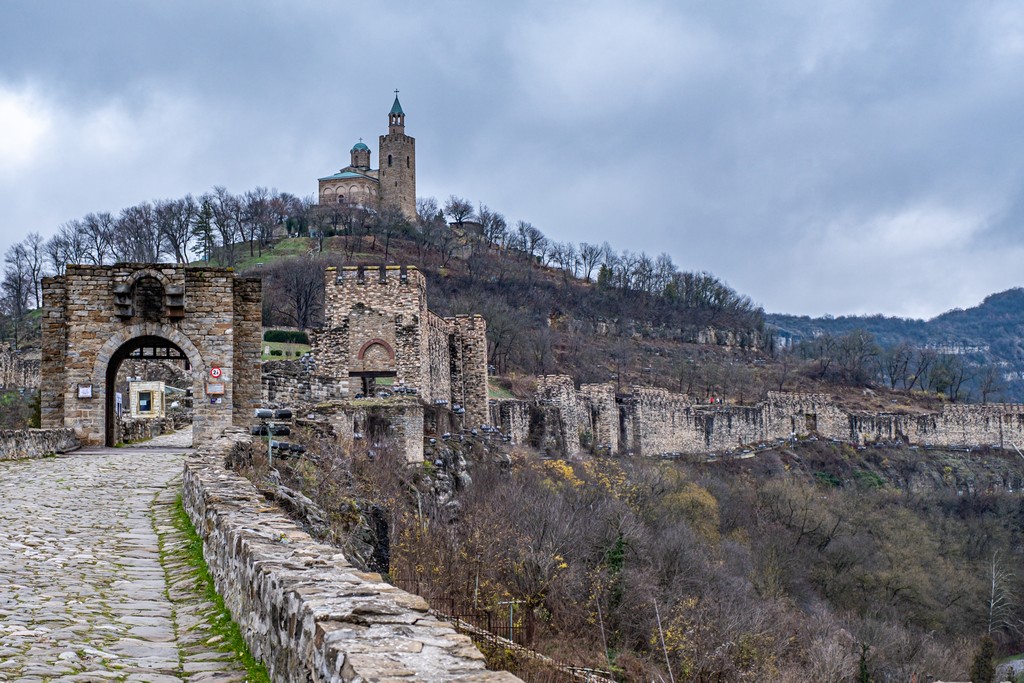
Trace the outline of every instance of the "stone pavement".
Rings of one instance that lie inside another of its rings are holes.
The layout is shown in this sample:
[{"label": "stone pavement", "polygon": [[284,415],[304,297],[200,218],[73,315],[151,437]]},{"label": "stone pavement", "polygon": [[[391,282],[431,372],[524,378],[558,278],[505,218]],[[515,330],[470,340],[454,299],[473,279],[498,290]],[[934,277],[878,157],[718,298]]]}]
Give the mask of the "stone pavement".
[{"label": "stone pavement", "polygon": [[146,442],[147,448],[91,449],[39,460],[0,462],[0,681],[99,681],[224,683],[245,680],[244,668],[209,627],[212,605],[206,601],[183,557],[184,537],[171,526],[185,452],[168,445],[192,439],[189,432]]}]

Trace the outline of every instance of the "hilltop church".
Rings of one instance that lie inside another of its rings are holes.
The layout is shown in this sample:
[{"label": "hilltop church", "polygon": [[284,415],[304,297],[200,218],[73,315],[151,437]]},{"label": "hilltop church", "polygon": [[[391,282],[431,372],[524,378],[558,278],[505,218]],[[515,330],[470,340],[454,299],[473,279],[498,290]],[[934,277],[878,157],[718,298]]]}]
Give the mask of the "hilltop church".
[{"label": "hilltop church", "polygon": [[412,221],[416,216],[416,180],[415,139],[405,134],[405,115],[397,95],[388,116],[388,133],[379,137],[379,169],[371,168],[371,149],[360,139],[350,151],[351,163],[333,175],[319,178],[319,203],[324,204],[338,203],[376,210],[396,208]]}]

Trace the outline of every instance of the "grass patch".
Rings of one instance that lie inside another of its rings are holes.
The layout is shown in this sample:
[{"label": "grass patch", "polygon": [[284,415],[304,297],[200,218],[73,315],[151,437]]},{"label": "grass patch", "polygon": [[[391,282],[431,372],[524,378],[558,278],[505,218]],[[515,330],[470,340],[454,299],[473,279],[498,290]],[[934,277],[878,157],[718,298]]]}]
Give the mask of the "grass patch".
[{"label": "grass patch", "polygon": [[[298,237],[300,238],[286,238],[279,241],[270,248],[263,246],[262,255],[249,255],[249,242],[235,244],[235,253],[237,258],[235,268],[240,271],[256,267],[261,263],[265,266],[276,261],[306,254],[315,249],[315,242],[308,238]],[[259,252],[258,248],[254,246],[254,252]]]},{"label": "grass patch", "polygon": [[272,342],[262,341],[262,360],[296,360],[306,353],[310,350],[310,346],[303,344],[297,344],[282,342]]},{"label": "grass patch", "polygon": [[174,525],[186,538],[185,552],[192,571],[202,584],[205,597],[216,607],[216,613],[209,618],[212,632],[222,638],[224,647],[237,654],[247,672],[247,682],[252,683],[270,683],[269,675],[264,665],[256,660],[251,654],[241,634],[237,624],[233,620],[221,597],[216,590],[203,554],[202,542],[183,506],[181,495],[176,498],[174,509]]},{"label": "grass patch", "polygon": [[509,389],[501,385],[494,377],[488,377],[488,397],[491,399],[512,399],[517,398]]}]

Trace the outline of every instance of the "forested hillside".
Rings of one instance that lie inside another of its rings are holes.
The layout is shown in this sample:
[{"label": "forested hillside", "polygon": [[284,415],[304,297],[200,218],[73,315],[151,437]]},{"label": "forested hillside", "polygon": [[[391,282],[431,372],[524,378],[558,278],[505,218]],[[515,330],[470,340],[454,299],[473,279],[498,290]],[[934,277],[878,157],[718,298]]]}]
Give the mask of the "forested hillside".
[{"label": "forested hillside", "polygon": [[1024,401],[1024,288],[1016,288],[988,296],[980,305],[966,309],[954,309],[927,321],[879,316],[851,316],[814,318],[771,313],[765,317],[769,330],[793,345],[810,344],[822,338],[838,338],[858,330],[868,332],[885,350],[906,347],[933,352],[935,356],[957,356],[965,360],[972,368],[968,370],[974,380],[996,381],[1000,386],[1000,394],[1005,400]]}]

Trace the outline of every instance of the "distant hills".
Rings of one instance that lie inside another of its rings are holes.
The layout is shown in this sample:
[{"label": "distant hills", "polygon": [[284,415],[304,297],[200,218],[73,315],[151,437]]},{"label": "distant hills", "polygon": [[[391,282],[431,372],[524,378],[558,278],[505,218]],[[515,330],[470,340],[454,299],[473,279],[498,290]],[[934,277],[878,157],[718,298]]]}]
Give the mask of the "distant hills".
[{"label": "distant hills", "polygon": [[1014,288],[987,297],[977,306],[966,309],[954,309],[929,320],[909,319],[876,315],[870,316],[812,317],[781,314],[765,314],[766,325],[784,343],[793,344],[825,334],[838,336],[860,328],[871,333],[882,346],[889,347],[905,342],[917,347],[931,348],[940,352],[964,355],[974,363],[999,366],[1007,385],[1007,399],[1024,402],[1024,288]]}]

